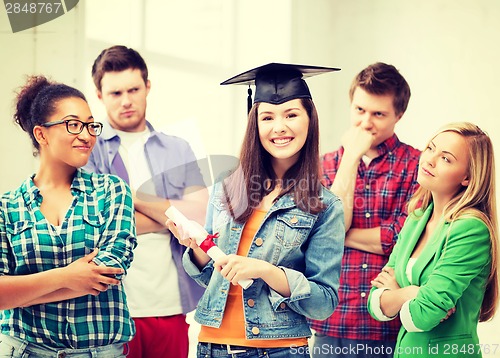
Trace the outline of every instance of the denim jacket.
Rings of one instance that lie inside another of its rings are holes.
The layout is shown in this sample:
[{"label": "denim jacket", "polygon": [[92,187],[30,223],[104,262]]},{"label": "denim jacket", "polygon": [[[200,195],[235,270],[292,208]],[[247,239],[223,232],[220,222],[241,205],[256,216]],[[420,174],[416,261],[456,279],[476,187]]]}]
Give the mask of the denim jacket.
[{"label": "denim jacket", "polygon": [[[254,237],[248,256],[269,262],[279,267],[285,272],[291,291],[290,297],[284,297],[272,289],[262,279],[256,279],[250,287],[243,291],[243,300],[247,339],[267,339],[309,337],[311,333],[306,318],[325,319],[331,315],[338,303],[338,292],[340,268],[345,236],[343,208],[340,200],[326,189],[322,187],[322,200],[327,208],[318,214],[310,214],[299,209],[290,195],[282,196],[269,210]],[[220,327],[231,282],[225,279],[214,268],[212,260],[200,271],[191,259],[191,250],[187,250],[183,257],[183,264],[188,274],[206,289],[198,304],[195,314],[195,320],[200,324],[213,327]],[[214,186],[207,211],[206,230],[210,233],[220,233],[215,242],[225,254],[236,254],[244,225],[235,222],[223,206],[222,193],[222,186],[220,182]]]}]

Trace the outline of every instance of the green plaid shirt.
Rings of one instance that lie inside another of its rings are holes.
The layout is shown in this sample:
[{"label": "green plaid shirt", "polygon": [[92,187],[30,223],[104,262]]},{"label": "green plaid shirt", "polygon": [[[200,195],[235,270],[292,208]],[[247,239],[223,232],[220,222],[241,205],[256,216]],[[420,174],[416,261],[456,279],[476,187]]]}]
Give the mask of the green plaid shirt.
[{"label": "green plaid shirt", "polygon": [[[133,258],[132,250],[136,245],[134,214],[131,192],[125,182],[116,176],[89,173],[78,169],[70,187],[74,200],[59,231],[45,219],[39,208],[43,199],[32,178],[27,179],[17,190],[2,195],[0,206],[0,275],[26,275],[66,266],[99,247],[99,252],[94,260],[95,264],[121,268],[127,270]],[[79,349],[128,342],[135,333],[135,327],[129,315],[123,285],[113,286],[96,296],[88,295],[63,301],[7,310],[0,314],[1,333],[52,347]]]}]

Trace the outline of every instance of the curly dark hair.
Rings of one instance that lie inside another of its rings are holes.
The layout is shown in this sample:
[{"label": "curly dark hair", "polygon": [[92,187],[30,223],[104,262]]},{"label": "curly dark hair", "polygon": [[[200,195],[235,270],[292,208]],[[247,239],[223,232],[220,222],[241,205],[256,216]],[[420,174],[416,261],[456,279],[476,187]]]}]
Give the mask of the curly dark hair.
[{"label": "curly dark hair", "polygon": [[86,101],[86,99],[82,92],[72,87],[59,83],[52,82],[43,76],[28,76],[27,82],[20,89],[16,96],[14,120],[24,131],[28,133],[36,150],[39,150],[39,144],[35,138],[33,132],[33,128],[46,122],[48,118],[56,111],[56,105],[58,101],[68,98],[80,98]]}]

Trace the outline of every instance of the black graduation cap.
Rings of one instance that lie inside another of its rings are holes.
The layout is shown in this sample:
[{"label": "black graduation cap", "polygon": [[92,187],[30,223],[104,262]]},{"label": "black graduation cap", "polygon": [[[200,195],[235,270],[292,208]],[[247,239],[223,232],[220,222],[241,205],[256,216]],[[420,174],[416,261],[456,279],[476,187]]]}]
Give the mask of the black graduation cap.
[{"label": "black graduation cap", "polygon": [[341,70],[339,68],[325,67],[304,65],[275,63],[270,63],[242,73],[231,78],[221,83],[221,85],[234,84],[240,84],[249,85],[247,104],[249,112],[252,104],[250,85],[255,84],[256,88],[254,103],[263,102],[274,104],[280,104],[296,98],[312,98],[308,87],[303,78],[305,78],[328,72]]}]

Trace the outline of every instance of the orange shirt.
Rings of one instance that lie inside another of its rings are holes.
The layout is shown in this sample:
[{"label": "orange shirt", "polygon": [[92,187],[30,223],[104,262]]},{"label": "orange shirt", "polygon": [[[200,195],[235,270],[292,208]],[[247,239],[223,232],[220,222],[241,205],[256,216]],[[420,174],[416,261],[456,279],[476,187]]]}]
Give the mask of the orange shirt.
[{"label": "orange shirt", "polygon": [[[245,323],[242,288],[238,285],[230,285],[228,296],[221,325],[219,328],[210,327],[202,325],[198,339],[200,342],[226,344],[262,348],[272,348],[296,346],[302,346],[307,345],[307,338],[303,337],[299,338],[275,339],[246,339],[245,332]],[[242,231],[240,243],[238,248],[237,255],[247,256],[254,237],[264,218],[267,212],[255,209],[245,224]]]}]

